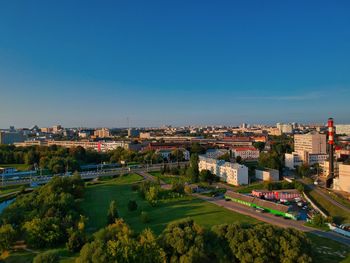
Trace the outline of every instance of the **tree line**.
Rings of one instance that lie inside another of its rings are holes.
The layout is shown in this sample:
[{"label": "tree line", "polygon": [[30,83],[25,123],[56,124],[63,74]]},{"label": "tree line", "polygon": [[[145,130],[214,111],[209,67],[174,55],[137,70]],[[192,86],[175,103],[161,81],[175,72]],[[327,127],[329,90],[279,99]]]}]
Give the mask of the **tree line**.
[{"label": "tree line", "polygon": [[55,247],[68,241],[72,235],[78,235],[83,229],[85,218],[81,216],[76,200],[83,197],[84,189],[84,182],[77,173],[70,177],[55,177],[48,183],[30,193],[22,194],[18,195],[15,201],[6,208],[2,213],[0,219],[1,223],[0,232],[0,247],[2,251],[10,248],[11,243],[15,240],[24,240],[29,247],[40,248]]},{"label": "tree line", "polygon": [[156,236],[150,229],[146,229],[139,234],[135,233],[122,219],[118,219],[112,224],[94,234],[92,240],[84,245],[81,250],[76,262],[92,263],[109,262],[142,262],[146,263],[169,262],[198,262],[203,263],[222,262],[297,262],[304,263],[312,261],[311,244],[305,234],[293,229],[284,229],[264,224],[249,225],[233,224],[218,225],[209,230],[203,228],[188,217],[182,220],[169,223],[160,235]]}]

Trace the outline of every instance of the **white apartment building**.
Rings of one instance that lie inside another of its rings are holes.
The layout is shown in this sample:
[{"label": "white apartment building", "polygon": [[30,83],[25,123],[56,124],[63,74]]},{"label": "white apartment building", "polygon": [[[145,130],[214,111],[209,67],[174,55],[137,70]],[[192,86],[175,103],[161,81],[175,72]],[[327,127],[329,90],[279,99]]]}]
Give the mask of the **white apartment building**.
[{"label": "white apartment building", "polygon": [[337,135],[338,134],[343,134],[350,135],[350,124],[337,124],[338,125],[335,125]]},{"label": "white apartment building", "polygon": [[204,157],[206,156],[199,156],[199,169],[200,171],[204,170],[208,170],[217,176],[221,178],[221,180],[233,185],[241,185],[249,183],[248,174],[248,167],[235,163],[226,162],[222,160],[220,160]]},{"label": "white apartment building", "polygon": [[348,164],[339,163],[339,173],[338,177],[334,178],[333,185],[334,190],[337,190],[346,192],[350,193],[350,165]]},{"label": "white apartment building", "polygon": [[239,156],[244,160],[256,160],[258,159],[260,154],[259,150],[253,147],[238,147],[233,149],[233,153],[235,157]]},{"label": "white apartment building", "polygon": [[327,152],[327,148],[326,135],[317,133],[311,133],[307,134],[298,134],[294,135],[294,153],[285,153],[285,166],[293,170],[297,166],[299,166],[304,163],[304,164],[311,165],[324,162],[328,157]]},{"label": "white apartment building", "polygon": [[258,170],[259,169],[255,170],[255,175],[256,179],[266,181],[278,181],[279,179],[279,171],[275,169],[270,169]]}]

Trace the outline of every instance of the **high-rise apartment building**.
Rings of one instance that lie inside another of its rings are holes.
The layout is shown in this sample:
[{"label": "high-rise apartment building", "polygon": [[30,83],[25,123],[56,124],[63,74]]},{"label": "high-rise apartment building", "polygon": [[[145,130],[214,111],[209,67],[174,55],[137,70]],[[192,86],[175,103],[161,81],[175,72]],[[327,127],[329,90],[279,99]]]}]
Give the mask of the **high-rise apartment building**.
[{"label": "high-rise apartment building", "polygon": [[313,133],[309,133],[307,134],[298,134],[294,135],[294,151],[298,153],[308,152],[310,154],[326,154],[327,150],[326,134]]},{"label": "high-rise apartment building", "polygon": [[293,170],[296,166],[303,164],[311,165],[324,162],[328,158],[327,151],[327,147],[326,136],[325,134],[321,134],[314,132],[315,133],[301,134],[294,135],[294,153],[285,153],[285,166]]},{"label": "high-rise apartment building", "polygon": [[95,130],[94,132],[94,136],[97,137],[102,138],[106,138],[111,136],[110,134],[110,130],[106,128],[102,128],[102,129]]}]

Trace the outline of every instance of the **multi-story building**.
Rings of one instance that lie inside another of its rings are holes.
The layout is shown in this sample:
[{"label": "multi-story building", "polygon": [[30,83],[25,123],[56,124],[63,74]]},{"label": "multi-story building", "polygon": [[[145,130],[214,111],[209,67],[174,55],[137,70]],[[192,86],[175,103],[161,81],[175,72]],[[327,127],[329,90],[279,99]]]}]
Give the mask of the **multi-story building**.
[{"label": "multi-story building", "polygon": [[140,131],[136,129],[132,128],[129,128],[128,131],[128,137],[130,138],[139,137],[140,133]]},{"label": "multi-story building", "polygon": [[294,135],[294,153],[285,153],[285,166],[293,170],[297,166],[299,166],[304,163],[304,164],[311,165],[318,163],[322,163],[324,161],[328,158],[327,152],[326,135],[317,133],[310,133],[306,134],[300,134]]},{"label": "multi-story building", "polygon": [[280,133],[284,134],[285,133],[289,134],[293,133],[293,125],[288,123],[289,124],[277,123],[276,125],[280,132]]},{"label": "multi-story building", "polygon": [[190,158],[190,152],[187,150],[183,148],[175,148],[173,149],[160,149],[155,152],[159,153],[164,159],[170,159],[170,156],[173,151],[177,149],[183,153],[184,157],[184,158],[187,162]]},{"label": "multi-story building", "polygon": [[271,169],[265,168],[267,169],[261,170],[256,169],[255,171],[255,175],[256,179],[266,181],[278,181],[279,179],[279,171],[275,169]]},{"label": "multi-story building", "polygon": [[0,132],[0,144],[13,144],[17,142],[23,142],[25,139],[26,138],[22,133],[18,132]]},{"label": "multi-story building", "polygon": [[233,148],[233,153],[235,157],[241,156],[240,157],[244,160],[256,160],[258,159],[260,154],[259,150],[253,147],[236,147],[238,148]]},{"label": "multi-story building", "polygon": [[94,136],[100,138],[107,138],[111,136],[110,134],[110,130],[107,128],[104,128],[100,129],[94,131]]},{"label": "multi-story building", "polygon": [[204,157],[206,156],[199,156],[199,169],[200,171],[204,170],[208,170],[212,173],[219,177],[224,181],[230,184],[235,185],[241,185],[249,183],[248,174],[248,169],[246,166],[235,163],[225,162],[224,160],[220,160]]},{"label": "multi-story building", "polygon": [[337,135],[338,134],[343,134],[350,135],[350,124],[337,124],[338,125],[335,125]]},{"label": "multi-story building", "polygon": [[[329,161],[327,160],[325,161],[320,163],[320,168],[318,172],[317,170],[319,176],[320,175],[326,177],[328,177],[330,175],[329,168]],[[339,174],[339,163],[335,161],[334,164],[334,175],[336,178]]]},{"label": "multi-story building", "polygon": [[333,183],[333,188],[336,190],[342,191],[350,193],[350,164],[339,163],[338,173],[338,177],[335,177]]},{"label": "multi-story building", "polygon": [[325,134],[313,133],[309,133],[307,134],[298,134],[294,135],[294,151],[300,153],[307,152],[310,154],[326,154],[327,146],[326,140],[326,136]]},{"label": "multi-story building", "polygon": [[45,141],[27,141],[19,143],[15,143],[15,147],[26,146],[36,145],[45,146],[51,146],[55,145],[67,148],[71,148],[80,146],[86,149],[90,149],[98,151],[106,152],[107,151],[113,150],[119,147],[130,150],[139,150],[138,144],[132,144],[131,142],[127,141],[112,141],[104,142],[82,141],[60,141],[49,140]]}]

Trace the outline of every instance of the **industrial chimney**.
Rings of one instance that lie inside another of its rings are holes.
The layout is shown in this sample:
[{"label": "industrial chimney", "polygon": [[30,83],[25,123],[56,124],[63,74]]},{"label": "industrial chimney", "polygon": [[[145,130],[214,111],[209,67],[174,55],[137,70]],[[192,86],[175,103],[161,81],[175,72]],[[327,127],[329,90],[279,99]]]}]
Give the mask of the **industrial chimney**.
[{"label": "industrial chimney", "polygon": [[329,174],[326,183],[326,187],[329,188],[333,184],[334,172],[334,136],[335,134],[334,129],[334,125],[333,118],[329,118],[328,121],[328,135],[329,153]]}]

